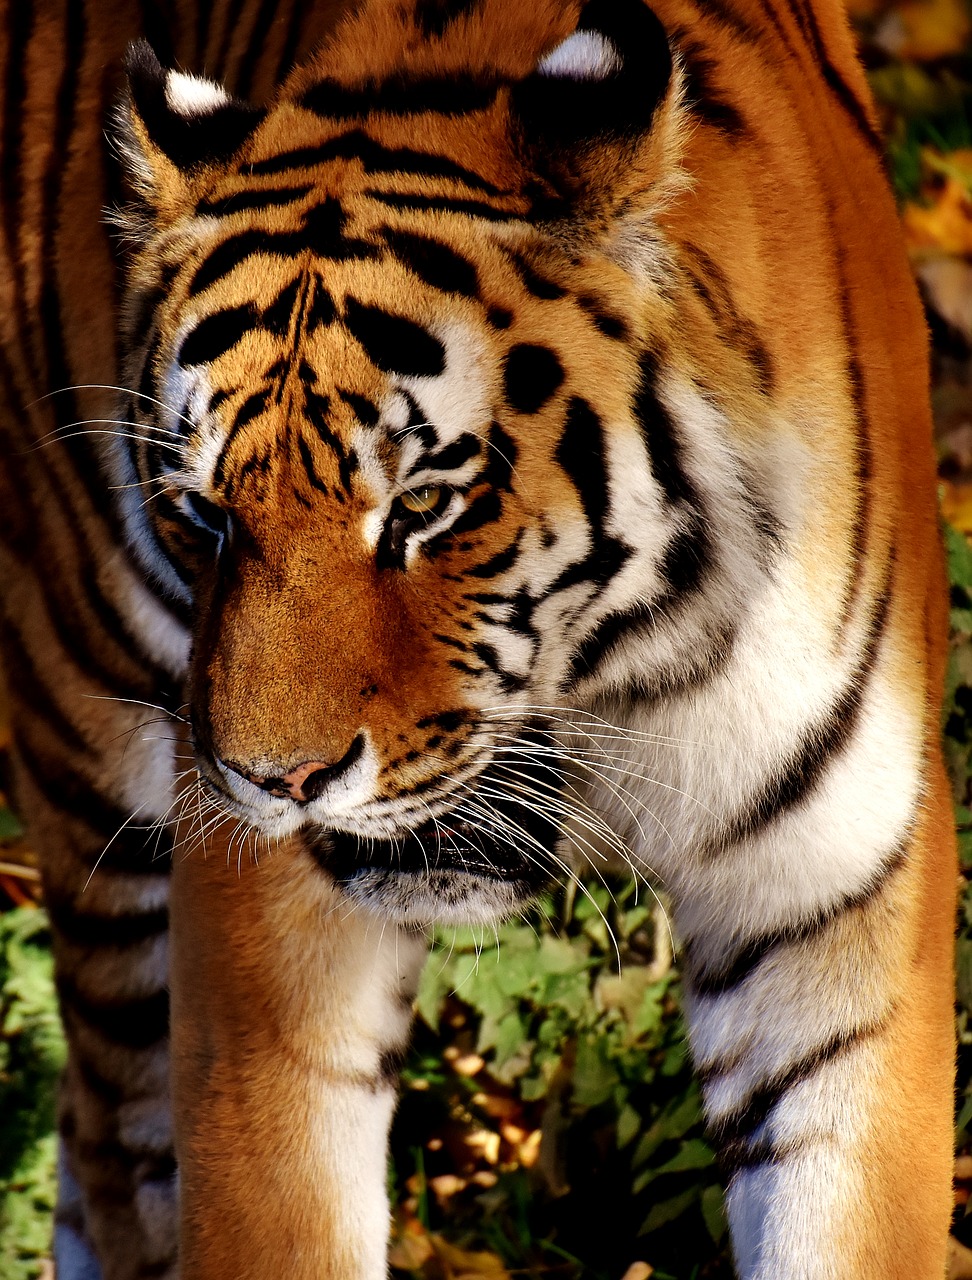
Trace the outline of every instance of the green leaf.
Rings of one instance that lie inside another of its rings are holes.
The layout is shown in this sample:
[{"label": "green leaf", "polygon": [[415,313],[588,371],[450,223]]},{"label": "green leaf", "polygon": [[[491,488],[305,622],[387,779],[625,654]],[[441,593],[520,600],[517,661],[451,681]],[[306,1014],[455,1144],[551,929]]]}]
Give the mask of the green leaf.
[{"label": "green leaf", "polygon": [[24,833],[24,828],[12,810],[4,806],[0,806],[0,840],[10,840],[20,838]]},{"label": "green leaf", "polygon": [[724,1196],[722,1189],[716,1185],[710,1185],[703,1190],[701,1196],[701,1212],[707,1228],[712,1239],[716,1244],[720,1244],[725,1237],[727,1230],[727,1221],[725,1209]]},{"label": "green leaf", "polygon": [[708,1168],[714,1163],[715,1157],[711,1148],[702,1139],[687,1139],[680,1147],[677,1153],[669,1160],[652,1171],[655,1177],[670,1173]]},{"label": "green leaf", "polygon": [[606,1059],[604,1042],[599,1038],[584,1035],[578,1043],[573,1080],[573,1102],[580,1107],[595,1107],[608,1100],[619,1079],[618,1073],[614,1065]]},{"label": "green leaf", "polygon": [[662,1226],[674,1221],[681,1217],[699,1198],[699,1190],[694,1187],[669,1199],[655,1204],[650,1211],[639,1229],[639,1235],[648,1234]]},{"label": "green leaf", "polygon": [[642,1118],[639,1112],[629,1103],[625,1103],[620,1109],[616,1127],[616,1139],[617,1147],[621,1149],[630,1144],[636,1138],[642,1127]]},{"label": "green leaf", "polygon": [[965,535],[947,523],[943,530],[947,556],[950,583],[966,588],[972,588],[972,549]]},{"label": "green leaf", "polygon": [[694,1086],[687,1095],[669,1106],[650,1127],[641,1138],[633,1158],[633,1166],[639,1167],[645,1164],[657,1148],[666,1140],[681,1137],[700,1119],[700,1109],[697,1091]]}]

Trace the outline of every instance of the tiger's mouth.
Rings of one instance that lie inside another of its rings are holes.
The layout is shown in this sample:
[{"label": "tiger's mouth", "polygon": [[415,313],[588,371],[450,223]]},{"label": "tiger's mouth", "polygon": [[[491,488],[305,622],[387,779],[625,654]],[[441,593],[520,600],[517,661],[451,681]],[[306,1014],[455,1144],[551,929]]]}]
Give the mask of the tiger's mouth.
[{"label": "tiger's mouth", "polygon": [[[549,808],[529,786],[523,787],[523,773],[519,771],[517,784],[491,767],[481,779],[491,795],[480,822],[448,813],[396,838],[376,839],[318,827],[303,832],[307,847],[319,864],[351,897],[377,913],[410,923],[475,922],[510,914],[530,901],[550,882],[556,865],[555,850],[562,831]],[[541,766],[549,779],[549,766]]]}]

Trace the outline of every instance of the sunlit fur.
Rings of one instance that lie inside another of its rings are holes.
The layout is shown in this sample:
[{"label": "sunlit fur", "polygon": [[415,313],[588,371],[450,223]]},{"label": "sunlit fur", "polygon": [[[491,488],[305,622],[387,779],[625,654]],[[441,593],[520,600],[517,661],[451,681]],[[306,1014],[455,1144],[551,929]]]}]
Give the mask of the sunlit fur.
[{"label": "sunlit fur", "polygon": [[[690,1031],[713,1140],[724,1160],[736,1267],[744,1280],[941,1280],[950,1200],[952,842],[936,726],[946,624],[935,516],[923,320],[902,252],[864,79],[836,4],[660,1],[655,22],[637,0],[590,4],[370,0],[257,110],[206,81],[166,69],[144,45],[129,54],[130,86],[111,127],[129,193],[113,216],[126,259],[120,374],[107,353],[111,299],[93,324],[85,284],[62,252],[64,307],[91,333],[61,366],[42,293],[28,307],[32,241],[4,267],[16,314],[33,314],[60,382],[101,384],[85,403],[24,414],[10,391],[3,431],[23,419],[32,453],[10,468],[5,599],[24,792],[46,855],[71,1056],[64,1132],[106,1278],[157,1273],[175,1246],[150,1195],[173,1195],[159,1010],[165,979],[164,889],[79,837],[79,853],[60,854],[59,814],[109,793],[122,845],[141,824],[175,847],[172,940],[174,1118],[181,1173],[183,1277],[263,1279],[286,1256],[301,1279],[379,1280],[387,1215],[382,1152],[426,924],[489,919],[520,909],[546,878],[619,861],[668,888],[683,952]],[[116,629],[133,651],[102,673],[69,657],[79,607],[91,635]],[[58,582],[23,567],[35,504],[68,488],[68,520],[39,525]],[[9,324],[3,334],[13,388],[52,389]],[[86,884],[106,895],[99,911],[153,922],[120,930],[79,927]],[[146,1000],[144,1043],[122,1045],[121,1007]],[[87,477],[78,433],[97,432],[106,479]],[[103,1199],[92,1143],[123,1148]],[[154,1175],[124,1174],[124,1154],[136,1148]]]}]

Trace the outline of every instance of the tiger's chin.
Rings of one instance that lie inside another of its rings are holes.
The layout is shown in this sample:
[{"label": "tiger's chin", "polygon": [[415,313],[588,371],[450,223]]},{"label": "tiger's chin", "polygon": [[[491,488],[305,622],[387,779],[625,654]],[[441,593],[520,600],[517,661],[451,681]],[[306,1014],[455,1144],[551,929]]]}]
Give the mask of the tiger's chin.
[{"label": "tiger's chin", "polygon": [[541,844],[536,833],[531,833],[532,852],[525,853],[462,824],[431,826],[396,840],[363,839],[347,833],[320,830],[303,834],[311,854],[354,903],[376,915],[404,926],[427,927],[432,925],[489,923],[521,911],[551,880],[544,851],[553,849],[556,833],[553,829],[541,833],[548,838]]}]

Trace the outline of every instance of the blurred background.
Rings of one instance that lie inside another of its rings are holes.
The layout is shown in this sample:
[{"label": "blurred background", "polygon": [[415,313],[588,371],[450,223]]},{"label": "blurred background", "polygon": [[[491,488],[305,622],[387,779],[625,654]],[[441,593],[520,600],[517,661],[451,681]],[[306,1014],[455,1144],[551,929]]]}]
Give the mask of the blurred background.
[{"label": "blurred background", "polygon": [[[568,1280],[727,1280],[731,1276],[718,1171],[703,1134],[680,1014],[680,988],[663,902],[628,882],[594,879],[544,899],[530,920],[487,931],[443,933],[425,973],[412,1054],[405,1069],[389,1172],[395,1214],[393,1275],[421,1280],[499,1280],[520,1275]],[[972,548],[972,263],[972,0],[850,0],[851,13],[880,113],[906,244],[925,301],[933,348],[932,393],[952,591],[952,659],[943,724],[954,787],[962,869],[956,999],[959,1058],[956,1123],[956,1192],[951,1280],[972,1279],[972,892]],[[6,799],[8,735],[0,701],[0,1280],[52,1276],[47,1255],[54,1195],[55,1087],[63,1056],[35,855]]]}]

